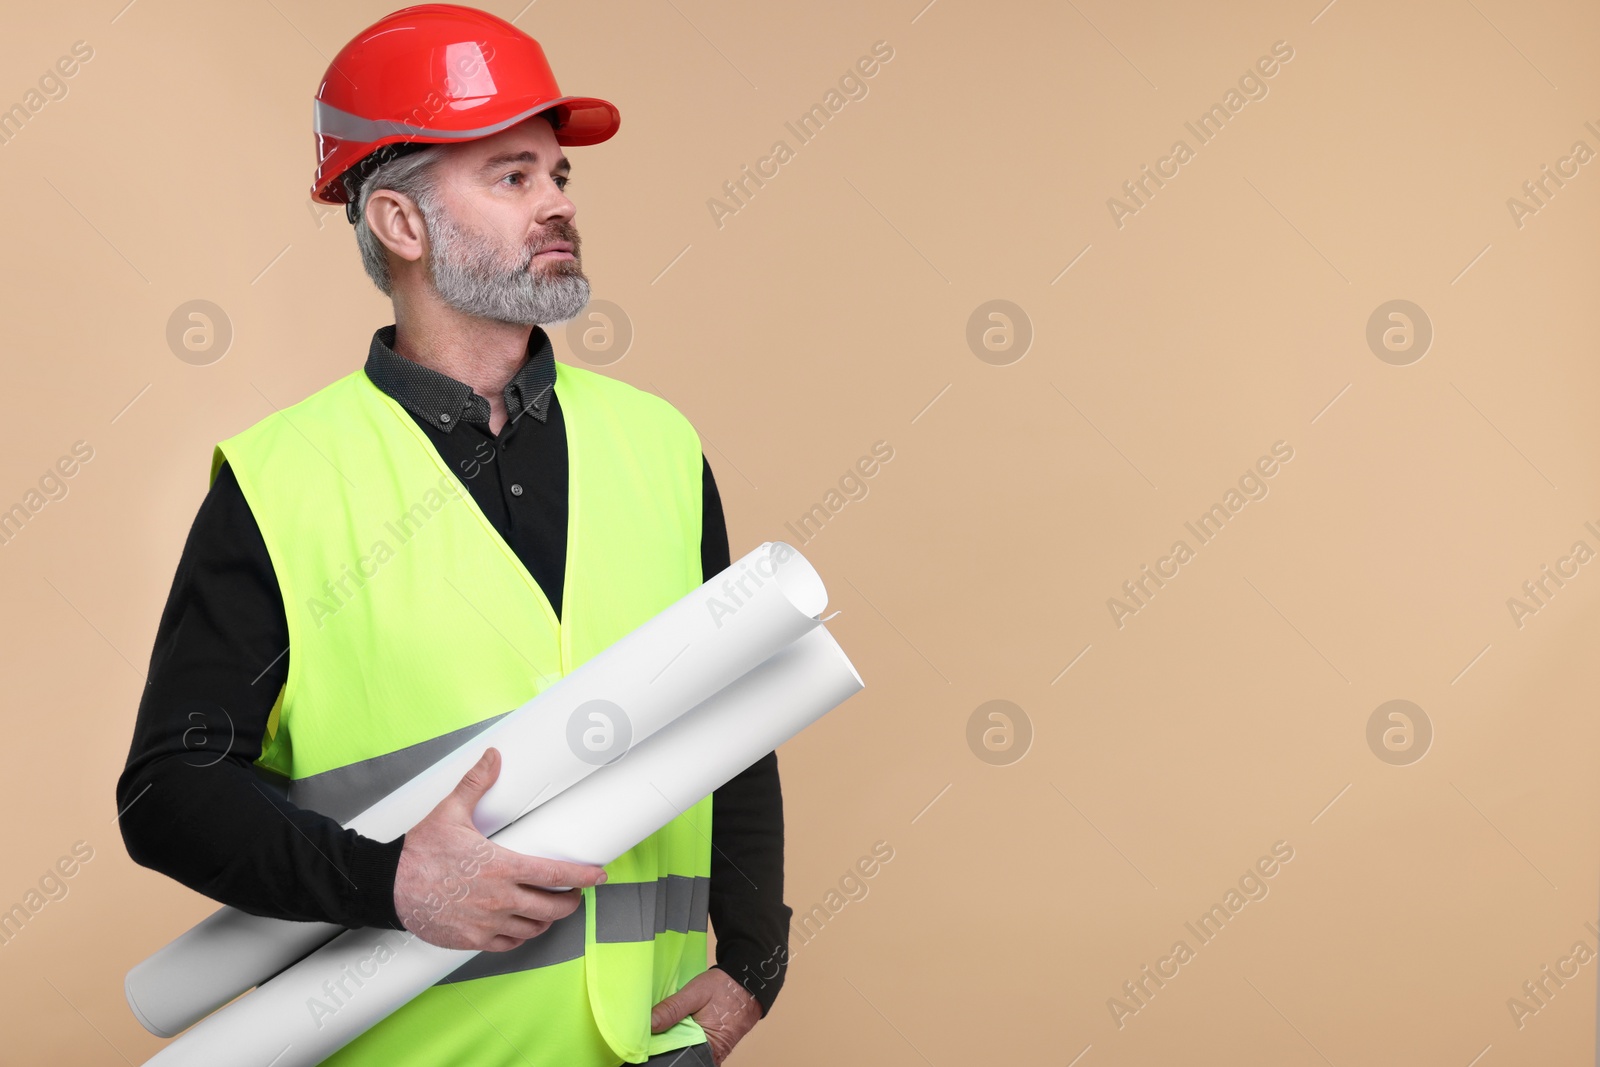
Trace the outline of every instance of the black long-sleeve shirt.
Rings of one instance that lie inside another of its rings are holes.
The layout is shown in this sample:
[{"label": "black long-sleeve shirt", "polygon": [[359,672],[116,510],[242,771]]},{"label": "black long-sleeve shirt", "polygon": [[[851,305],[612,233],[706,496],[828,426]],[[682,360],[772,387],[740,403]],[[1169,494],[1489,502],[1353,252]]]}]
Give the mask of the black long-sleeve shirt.
[{"label": "black long-sleeve shirt", "polygon": [[[249,913],[293,920],[403,929],[392,896],[404,835],[386,843],[371,839],[318,812],[293,805],[254,763],[288,671],[289,643],[284,604],[260,529],[230,468],[225,463],[196,513],[158,629],[127,762],[116,788],[121,831],[131,858],[203,894]],[[395,354],[393,325],[375,332],[363,371],[411,414],[539,584],[559,617],[565,566],[568,493],[565,427],[554,388],[555,360],[546,332],[533,327],[524,364],[503,391],[509,417],[498,435],[489,432],[489,402],[466,384]],[[709,916],[717,935],[716,965],[743,983],[767,1013],[783,982],[791,908],[783,903],[783,824],[781,791],[775,751],[714,791]],[[730,565],[730,552],[722,505],[709,465],[703,456],[702,568],[707,579]]]}]

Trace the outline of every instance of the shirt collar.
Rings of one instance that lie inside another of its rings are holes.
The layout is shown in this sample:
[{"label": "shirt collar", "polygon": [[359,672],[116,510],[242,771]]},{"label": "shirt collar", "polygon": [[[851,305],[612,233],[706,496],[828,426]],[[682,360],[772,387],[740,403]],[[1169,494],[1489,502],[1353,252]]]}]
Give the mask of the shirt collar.
[{"label": "shirt collar", "polygon": [[[363,369],[376,386],[433,427],[449,432],[462,421],[488,424],[490,413],[489,402],[464,382],[399,355],[393,350],[396,328],[394,324],[375,330]],[[525,361],[502,391],[510,421],[528,412],[543,423],[547,418],[556,372],[553,350],[547,333],[537,324],[531,330]]]}]

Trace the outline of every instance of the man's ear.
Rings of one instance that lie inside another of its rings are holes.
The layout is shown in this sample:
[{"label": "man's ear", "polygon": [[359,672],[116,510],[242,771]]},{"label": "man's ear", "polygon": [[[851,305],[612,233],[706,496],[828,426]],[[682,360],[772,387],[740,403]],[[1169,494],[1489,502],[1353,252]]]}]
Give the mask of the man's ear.
[{"label": "man's ear", "polygon": [[400,259],[412,262],[420,261],[424,253],[426,237],[424,220],[418,207],[411,199],[393,190],[374,190],[365,205],[365,216],[367,224],[379,241]]}]

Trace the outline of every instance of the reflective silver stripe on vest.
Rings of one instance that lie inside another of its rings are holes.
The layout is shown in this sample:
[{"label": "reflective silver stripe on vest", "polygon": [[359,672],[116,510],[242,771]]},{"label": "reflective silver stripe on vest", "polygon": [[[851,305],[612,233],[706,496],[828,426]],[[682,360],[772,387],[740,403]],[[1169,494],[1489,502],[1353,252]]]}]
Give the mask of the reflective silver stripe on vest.
[{"label": "reflective silver stripe on vest", "polygon": [[627,883],[605,883],[596,887],[596,942],[651,941],[657,933],[669,930],[683,932],[707,930],[710,878],[701,876],[666,875],[653,882]]},{"label": "reflective silver stripe on vest", "polygon": [[[410,746],[293,781],[253,764],[258,776],[296,804],[345,823],[503,717],[508,712]],[[651,941],[660,931],[707,932],[710,878],[703,876],[666,875],[652,882],[606,883],[595,887],[597,941],[604,943]],[[586,901],[569,915],[549,926],[544,933],[507,952],[482,952],[435,984],[444,984],[513,973],[583,957]]]},{"label": "reflective silver stripe on vest", "polygon": [[291,782],[260,767],[256,768],[258,775],[275,784],[295,806],[311,809],[345,824],[504,716],[506,712],[419,743]]},{"label": "reflective silver stripe on vest", "polygon": [[319,100],[314,100],[314,129],[315,133],[348,141],[371,142],[389,136],[426,136],[447,139],[467,140],[481,138],[508,128],[537,113],[578,98],[566,96],[539,104],[500,122],[476,129],[460,131],[424,127],[394,120],[371,120],[349,113]]},{"label": "reflective silver stripe on vest", "polygon": [[[604,884],[595,887],[597,941],[608,943],[650,941],[659,933],[669,930],[683,932],[707,930],[710,878],[666,875],[653,882]],[[585,899],[573,913],[553,923],[544,933],[507,952],[482,952],[435,984],[444,984],[508,974],[569,961],[584,956]]]}]

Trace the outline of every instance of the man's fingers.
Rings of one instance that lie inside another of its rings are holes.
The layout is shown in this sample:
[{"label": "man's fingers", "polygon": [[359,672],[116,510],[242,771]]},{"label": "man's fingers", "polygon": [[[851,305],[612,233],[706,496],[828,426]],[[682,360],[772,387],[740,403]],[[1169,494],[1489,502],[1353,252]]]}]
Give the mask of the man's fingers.
[{"label": "man's fingers", "polygon": [[513,871],[516,882],[531,886],[550,886],[583,887],[596,885],[605,881],[607,876],[603,867],[557,860],[518,853],[507,850],[506,854],[515,860]]},{"label": "man's fingers", "polygon": [[518,939],[518,943],[540,936],[548,930],[552,920],[538,919],[519,914],[514,914],[506,918],[500,926],[499,935]]},{"label": "man's fingers", "polygon": [[517,938],[506,935],[497,935],[481,950],[491,952],[503,952],[519,947],[526,939]]},{"label": "man's fingers", "polygon": [[686,986],[668,997],[653,1008],[651,1019],[652,1032],[660,1032],[666,1030],[686,1016],[705,1006],[710,996],[710,990],[703,984],[696,988]]},{"label": "man's fingers", "polygon": [[547,923],[564,918],[576,911],[581,903],[581,894],[574,892],[558,894],[518,885],[514,914]]}]

